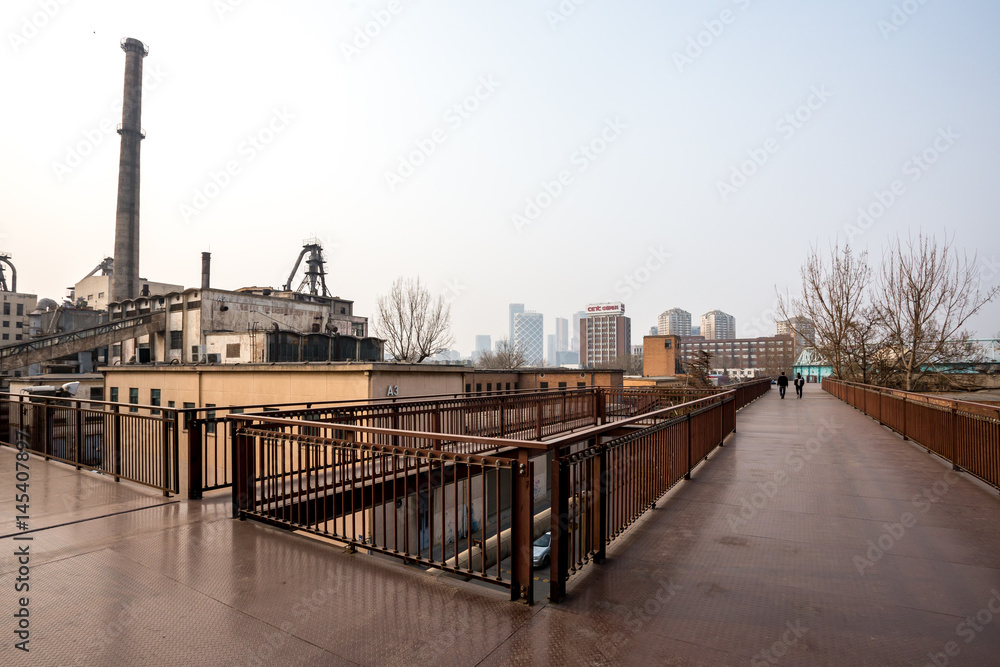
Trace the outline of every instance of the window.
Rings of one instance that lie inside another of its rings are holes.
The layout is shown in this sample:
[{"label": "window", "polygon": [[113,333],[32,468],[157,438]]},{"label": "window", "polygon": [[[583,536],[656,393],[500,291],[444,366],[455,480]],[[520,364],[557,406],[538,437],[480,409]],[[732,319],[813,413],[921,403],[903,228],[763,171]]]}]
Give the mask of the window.
[{"label": "window", "polygon": [[121,355],[121,344],[116,344],[112,345],[112,357],[120,357]]},{"label": "window", "polygon": [[548,382],[540,382],[540,388],[543,390],[547,390],[548,388]]},{"label": "window", "polygon": [[6,301],[3,305],[3,315],[10,315],[10,303]]},{"label": "window", "polygon": [[482,385],[481,383],[477,383],[476,386],[476,393],[481,393],[482,391]]},{"label": "window", "polygon": [[510,391],[510,384],[508,381],[505,386],[506,390],[506,391]]},{"label": "window", "polygon": [[[206,433],[214,434],[216,431],[216,425],[215,421],[216,415],[216,410],[208,410],[205,415],[205,419],[208,420],[205,426]],[[213,408],[217,406],[214,404],[206,404],[205,408]]]},{"label": "window", "polygon": [[88,295],[86,298],[86,299],[88,302],[93,300],[93,295]]},{"label": "window", "polygon": [[[194,409],[196,404],[192,402],[184,402],[183,407],[185,410]],[[191,416],[190,413],[186,413],[184,420],[184,427],[185,431],[188,427]]]},{"label": "window", "polygon": [[104,298],[105,294],[104,292],[99,292],[98,294],[98,298]]},{"label": "window", "polygon": [[169,349],[173,350],[182,348],[182,331],[170,331],[170,336]]},{"label": "window", "polygon": [[577,383],[577,387],[579,388],[583,388],[586,387],[586,382],[582,382],[578,381]]},{"label": "window", "polygon": [[2,322],[2,326],[4,327],[8,327],[10,326],[9,321],[6,321],[6,320]]},{"label": "window", "polygon": [[240,358],[241,345],[240,343],[229,343],[226,347],[226,358]]},{"label": "window", "polygon": [[342,307],[340,309],[340,314],[346,314],[346,308]]},{"label": "window", "polygon": [[196,360],[198,359],[199,348],[197,345],[193,345],[191,350],[191,354],[193,359]]},{"label": "window", "polygon": [[16,328],[23,328],[23,322],[21,321],[17,321],[16,324]]},{"label": "window", "polygon": [[2,340],[9,340],[9,334],[7,333],[3,333],[2,336]]},{"label": "window", "polygon": [[[138,400],[139,392],[138,388],[129,388],[129,403],[133,405],[138,405]],[[131,412],[138,412],[138,407],[133,407],[128,410]]]},{"label": "window", "polygon": [[[155,406],[161,406],[161,389],[150,389],[150,405]],[[152,410],[150,414],[156,415],[160,415],[160,410]]]},{"label": "window", "polygon": [[16,315],[21,316],[23,316],[24,312],[24,305],[23,303],[20,303],[16,304]]},{"label": "window", "polygon": [[117,403],[119,399],[119,393],[117,387],[110,387],[110,402]]},{"label": "window", "polygon": [[559,389],[566,389],[567,387],[567,383],[565,382],[558,382],[558,385],[557,385]]},{"label": "window", "polygon": [[470,383],[466,383],[465,386],[465,393],[471,393],[471,385]]},{"label": "window", "polygon": [[15,340],[19,341],[22,340],[22,335],[20,334],[16,334],[15,336]]},{"label": "window", "polygon": [[491,392],[492,390],[492,383],[487,383],[487,392]]},{"label": "window", "polygon": [[104,401],[104,391],[103,387],[91,387],[89,393],[90,400],[95,401]]}]

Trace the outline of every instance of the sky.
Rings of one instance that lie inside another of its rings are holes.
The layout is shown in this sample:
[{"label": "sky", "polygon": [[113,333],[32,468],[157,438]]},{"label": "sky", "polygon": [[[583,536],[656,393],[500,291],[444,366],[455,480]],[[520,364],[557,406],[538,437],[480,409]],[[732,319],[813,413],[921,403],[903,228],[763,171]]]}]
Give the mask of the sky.
[{"label": "sky", "polygon": [[[545,334],[555,333],[554,321],[599,302],[625,302],[636,343],[666,308],[679,307],[698,315],[717,308],[735,316],[739,336],[774,335],[775,291],[797,293],[800,268],[811,247],[848,242],[879,260],[889,240],[920,231],[948,239],[977,262],[984,286],[1000,284],[999,186],[1000,5],[986,0],[698,1],[527,0],[446,2],[439,0],[179,0],[169,3],[135,0],[5,0],[0,11],[3,157],[0,161],[0,250],[13,256],[20,290],[59,300],[113,250],[124,61],[121,38],[140,38],[150,49],[144,63],[140,276],[193,287],[200,283],[200,252],[212,251],[213,287],[282,286],[304,242],[316,237],[325,247],[332,293],[355,301],[355,314],[371,316],[396,277],[416,277],[451,304],[456,349],[469,354],[477,334],[507,335],[509,302],[545,314]],[[1000,303],[994,302],[969,323],[983,337],[1000,332]]]}]

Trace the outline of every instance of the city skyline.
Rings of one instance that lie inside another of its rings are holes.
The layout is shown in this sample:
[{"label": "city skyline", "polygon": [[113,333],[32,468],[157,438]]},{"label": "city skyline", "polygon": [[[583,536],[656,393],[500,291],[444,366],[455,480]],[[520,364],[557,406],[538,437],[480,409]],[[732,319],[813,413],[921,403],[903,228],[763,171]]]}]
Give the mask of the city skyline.
[{"label": "city skyline", "polygon": [[[144,62],[140,277],[196,287],[202,250],[213,252],[213,284],[226,289],[283,283],[305,238],[318,238],[325,246],[331,290],[369,318],[396,276],[417,277],[452,304],[454,336],[463,350],[477,333],[502,333],[502,308],[513,299],[529,300],[538,312],[568,314],[561,304],[624,300],[640,332],[655,322],[665,303],[721,304],[740,322],[740,336],[773,334],[776,290],[798,292],[798,271],[812,246],[846,239],[877,261],[888,240],[917,231],[953,235],[958,249],[976,252],[984,283],[1000,282],[1000,245],[992,220],[1000,195],[991,185],[1000,134],[993,112],[1000,98],[996,72],[1000,48],[989,29],[1000,16],[1000,7],[977,3],[925,4],[912,15],[893,19],[893,2],[850,2],[802,7],[746,2],[609,5],[589,2],[563,17],[557,3],[510,2],[500,6],[456,5],[429,0],[386,17],[384,2],[268,4],[180,0],[170,14],[154,13],[142,4],[110,1],[93,6],[57,3],[46,15],[35,1],[11,0],[0,12],[8,36],[0,53],[0,83],[32,100],[9,105],[2,173],[0,251],[12,253],[22,291],[57,300],[113,250],[123,66],[122,37],[137,37],[150,47]],[[980,338],[1000,330],[1000,302],[993,302],[969,323]],[[51,246],[74,249],[58,263],[51,262]],[[499,273],[510,257],[530,270]],[[474,252],[473,262],[440,260]]]}]

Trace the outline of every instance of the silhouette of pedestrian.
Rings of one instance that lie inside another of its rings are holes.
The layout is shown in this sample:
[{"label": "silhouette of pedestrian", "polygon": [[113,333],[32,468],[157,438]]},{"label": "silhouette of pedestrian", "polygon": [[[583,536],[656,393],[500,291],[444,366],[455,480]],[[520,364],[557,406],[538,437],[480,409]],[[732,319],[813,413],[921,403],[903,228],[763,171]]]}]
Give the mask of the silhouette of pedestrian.
[{"label": "silhouette of pedestrian", "polygon": [[777,384],[779,389],[780,398],[784,400],[786,391],[788,384],[788,379],[783,370],[777,380]]},{"label": "silhouette of pedestrian", "polygon": [[805,382],[804,378],[802,378],[801,373],[797,373],[794,381],[794,385],[797,396],[800,400],[803,396],[803,389]]}]

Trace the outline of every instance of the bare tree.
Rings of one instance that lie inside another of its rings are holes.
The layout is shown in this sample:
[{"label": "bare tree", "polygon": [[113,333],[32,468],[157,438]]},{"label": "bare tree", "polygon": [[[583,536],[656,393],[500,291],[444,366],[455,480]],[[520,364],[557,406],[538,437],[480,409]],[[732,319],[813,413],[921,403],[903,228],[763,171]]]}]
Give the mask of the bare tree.
[{"label": "bare tree", "polygon": [[823,257],[814,246],[801,270],[802,296],[798,299],[792,299],[787,295],[778,295],[778,309],[784,319],[789,320],[796,316],[810,319],[814,326],[810,343],[820,355],[830,362],[836,377],[843,378],[848,374],[849,367],[847,351],[850,332],[866,302],[866,291],[871,281],[871,271],[865,251],[856,256],[848,244],[842,248],[837,244],[831,248],[828,257]]},{"label": "bare tree", "polygon": [[453,343],[451,332],[450,307],[440,295],[435,300],[419,279],[401,278],[395,280],[389,293],[378,297],[375,334],[386,341],[387,349],[395,361],[418,363],[449,348]]},{"label": "bare tree", "polygon": [[506,338],[502,338],[497,343],[494,351],[488,350],[481,352],[475,364],[477,368],[492,370],[504,370],[520,368],[526,364],[527,360],[522,345],[513,342]]},{"label": "bare tree", "polygon": [[706,387],[711,386],[709,378],[712,372],[712,354],[709,350],[700,349],[695,351],[691,360],[685,363],[685,370],[692,385],[698,387]]},{"label": "bare tree", "polygon": [[971,335],[962,329],[969,319],[1000,293],[1000,286],[993,286],[981,292],[975,256],[970,260],[965,254],[959,255],[947,238],[941,244],[933,237],[921,233],[915,238],[909,237],[905,243],[897,238],[885,253],[873,300],[901,375],[901,386],[910,391],[927,375],[937,373],[942,365],[965,360],[969,353]]}]

